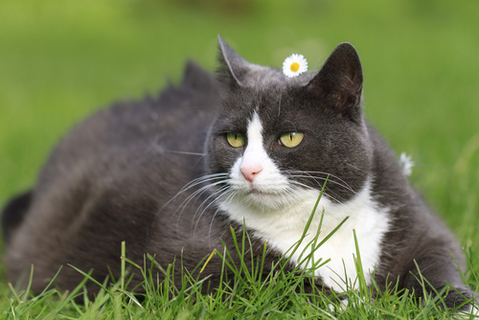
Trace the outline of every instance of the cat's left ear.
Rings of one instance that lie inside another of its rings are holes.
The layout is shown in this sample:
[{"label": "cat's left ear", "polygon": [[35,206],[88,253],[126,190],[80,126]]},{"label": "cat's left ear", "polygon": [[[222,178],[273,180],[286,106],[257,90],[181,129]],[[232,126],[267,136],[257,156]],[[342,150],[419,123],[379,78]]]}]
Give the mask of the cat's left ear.
[{"label": "cat's left ear", "polygon": [[250,64],[237,53],[226,44],[222,38],[218,34],[218,39],[219,43],[220,53],[219,57],[220,65],[218,72],[220,79],[220,81],[224,82],[230,86],[231,88],[235,88],[244,86],[244,77],[248,71]]},{"label": "cat's left ear", "polygon": [[319,98],[322,104],[329,112],[333,112],[339,116],[349,117],[356,122],[361,115],[360,107],[363,81],[363,77],[362,68],[358,54],[354,47],[349,43],[340,43],[334,50],[328,58],[319,72],[305,88]]}]

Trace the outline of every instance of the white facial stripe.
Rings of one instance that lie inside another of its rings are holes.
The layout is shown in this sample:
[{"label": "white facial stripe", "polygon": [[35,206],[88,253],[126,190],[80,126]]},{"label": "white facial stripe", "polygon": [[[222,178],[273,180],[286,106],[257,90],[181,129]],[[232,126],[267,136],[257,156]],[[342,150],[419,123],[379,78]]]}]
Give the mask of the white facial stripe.
[{"label": "white facial stripe", "polygon": [[240,169],[243,173],[248,172],[255,172],[262,171],[265,163],[269,158],[263,146],[263,129],[261,121],[256,111],[248,125],[247,132],[247,146],[242,158],[241,162]]}]

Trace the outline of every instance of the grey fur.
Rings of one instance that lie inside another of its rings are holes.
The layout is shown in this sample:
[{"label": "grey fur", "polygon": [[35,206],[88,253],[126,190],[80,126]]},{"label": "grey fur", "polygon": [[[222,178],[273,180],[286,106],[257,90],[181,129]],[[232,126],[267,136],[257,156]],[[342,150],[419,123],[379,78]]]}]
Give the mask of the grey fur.
[{"label": "grey fur", "polygon": [[[221,249],[221,239],[233,254],[234,263],[239,263],[229,229],[230,224],[239,235],[242,227],[232,223],[224,213],[218,211],[211,194],[223,186],[225,181],[201,193],[194,193],[202,187],[208,188],[208,181],[180,192],[185,185],[206,174],[226,174],[243,149],[230,149],[225,139],[226,132],[245,133],[247,122],[255,110],[264,121],[264,145],[274,163],[282,170],[320,171],[331,176],[325,195],[335,202],[348,201],[364,186],[367,178],[372,177],[372,195],[379,205],[390,208],[392,226],[382,242],[382,252],[375,279],[381,289],[398,279],[400,288],[413,289],[419,297],[424,293],[414,277],[417,273],[416,262],[435,290],[439,291],[450,282],[461,294],[452,291],[445,299],[448,308],[458,306],[472,297],[473,292],[465,287],[451,253],[464,270],[464,258],[460,248],[453,236],[405,179],[394,154],[363,116],[361,102],[363,77],[359,58],[353,46],[347,43],[339,44],[317,74],[305,74],[293,79],[286,78],[280,70],[249,64],[219,37],[221,55],[217,81],[194,64],[188,62],[183,82],[179,87],[170,86],[157,98],[148,98],[143,101],[118,103],[94,115],[73,129],[52,152],[33,190],[13,200],[3,211],[3,230],[8,246],[5,260],[10,280],[14,282],[34,263],[35,267],[32,290],[39,293],[60,267],[64,266],[55,283],[61,288],[71,290],[83,277],[65,264],[71,264],[85,271],[94,270],[92,276],[101,281],[108,275],[108,267],[117,278],[119,274],[120,241],[127,241],[127,256],[142,266],[144,253],[156,254],[157,261],[165,267],[183,254],[183,265],[191,270],[214,249]],[[291,130],[305,132],[304,140],[295,150],[278,147],[278,135]],[[218,285],[222,262],[214,257],[205,271],[213,287]],[[313,188],[321,188],[321,181],[301,177],[301,182]],[[261,241],[253,237],[254,255],[261,255]],[[271,250],[267,257],[266,267],[279,256]],[[90,281],[87,286],[91,295],[99,288]],[[136,274],[131,285],[139,284],[140,276]]]}]

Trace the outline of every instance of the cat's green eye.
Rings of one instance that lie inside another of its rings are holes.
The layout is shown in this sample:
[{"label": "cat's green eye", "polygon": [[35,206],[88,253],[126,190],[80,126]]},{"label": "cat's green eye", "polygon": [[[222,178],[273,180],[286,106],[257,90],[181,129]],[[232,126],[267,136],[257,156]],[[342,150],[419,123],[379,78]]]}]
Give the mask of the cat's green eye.
[{"label": "cat's green eye", "polygon": [[302,141],[303,140],[304,134],[300,132],[289,132],[287,133],[283,133],[280,137],[279,139],[281,144],[282,145],[286,147],[291,148],[298,146]]},{"label": "cat's green eye", "polygon": [[228,142],[232,147],[237,148],[241,147],[245,145],[245,140],[244,136],[238,133],[234,133],[230,132],[231,133],[227,133],[226,137]]}]

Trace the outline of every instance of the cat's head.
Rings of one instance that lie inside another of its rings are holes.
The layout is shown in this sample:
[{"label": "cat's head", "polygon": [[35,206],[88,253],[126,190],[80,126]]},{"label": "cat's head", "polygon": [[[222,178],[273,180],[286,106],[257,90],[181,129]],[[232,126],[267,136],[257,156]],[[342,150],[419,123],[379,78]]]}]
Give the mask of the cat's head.
[{"label": "cat's head", "polygon": [[264,209],[280,207],[292,201],[297,190],[310,189],[320,190],[327,176],[330,176],[324,194],[333,201],[346,201],[362,188],[369,176],[371,166],[372,150],[362,112],[361,100],[363,76],[358,54],[350,43],[342,43],[331,54],[319,72],[304,74],[294,78],[287,78],[281,70],[252,64],[243,59],[220,38],[220,67],[218,73],[219,80],[224,86],[221,111],[211,127],[206,147],[208,172],[223,177],[216,190],[225,198],[235,199],[248,205]]}]

